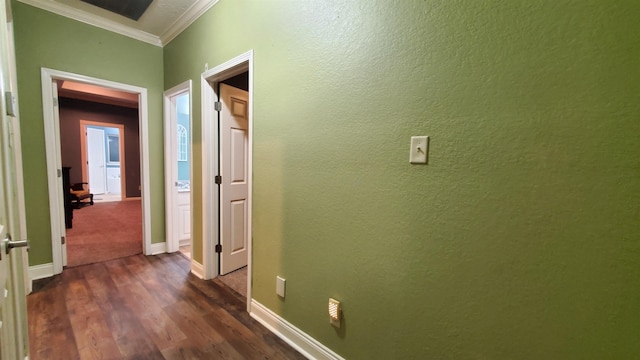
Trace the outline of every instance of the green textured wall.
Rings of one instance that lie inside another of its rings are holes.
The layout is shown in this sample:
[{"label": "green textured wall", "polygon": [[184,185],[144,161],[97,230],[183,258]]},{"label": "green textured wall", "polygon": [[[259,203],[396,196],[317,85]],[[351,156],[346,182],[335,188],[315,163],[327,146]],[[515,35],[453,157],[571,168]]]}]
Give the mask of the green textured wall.
[{"label": "green textured wall", "polygon": [[151,45],[69,19],[18,2],[12,1],[14,20],[20,115],[21,115],[23,166],[25,182],[25,194],[28,234],[31,241],[31,249],[29,253],[30,266],[52,262],[50,225],[43,118],[40,68],[44,67],[128,84],[147,88],[149,111],[149,133],[151,186],[151,233],[153,242],[164,242],[164,208],[162,103],[163,77],[162,48]]},{"label": "green textured wall", "polygon": [[[200,162],[200,73],[250,49],[255,49],[254,87],[253,298],[348,359],[624,359],[640,357],[640,204],[640,43],[637,1],[383,1],[235,1],[223,0],[164,49],[165,89],[187,79],[194,79],[194,164]],[[409,140],[411,135],[431,135],[430,163],[426,166],[408,164]],[[325,314],[329,296],[343,300],[345,321],[341,330],[332,329]],[[283,302],[275,295],[275,275],[287,278],[287,297]],[[193,198],[200,199],[201,185],[197,180]],[[201,203],[196,202],[196,218],[201,212]],[[194,180],[199,179],[200,169],[196,164]]]}]

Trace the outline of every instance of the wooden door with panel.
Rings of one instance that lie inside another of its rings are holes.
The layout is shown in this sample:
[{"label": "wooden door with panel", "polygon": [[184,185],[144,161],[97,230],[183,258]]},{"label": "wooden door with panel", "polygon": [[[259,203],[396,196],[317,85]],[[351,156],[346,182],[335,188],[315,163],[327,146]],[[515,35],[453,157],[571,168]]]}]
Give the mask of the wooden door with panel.
[{"label": "wooden door with panel", "polygon": [[220,84],[220,96],[222,107],[220,114],[220,165],[221,169],[220,208],[220,242],[222,246],[220,257],[220,274],[223,275],[248,265],[248,219],[249,215],[248,200],[249,193],[248,184],[248,177],[250,173],[248,166],[249,143],[248,138],[248,92],[225,84]]}]

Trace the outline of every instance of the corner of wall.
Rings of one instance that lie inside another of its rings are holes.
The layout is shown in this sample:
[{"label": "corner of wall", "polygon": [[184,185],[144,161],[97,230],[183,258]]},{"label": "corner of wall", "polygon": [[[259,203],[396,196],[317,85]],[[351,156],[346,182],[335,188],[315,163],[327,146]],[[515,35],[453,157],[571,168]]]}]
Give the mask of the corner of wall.
[{"label": "corner of wall", "polygon": [[191,273],[193,274],[200,279],[205,279],[205,277],[204,266],[200,263],[193,259],[191,259],[191,267],[190,265]]}]

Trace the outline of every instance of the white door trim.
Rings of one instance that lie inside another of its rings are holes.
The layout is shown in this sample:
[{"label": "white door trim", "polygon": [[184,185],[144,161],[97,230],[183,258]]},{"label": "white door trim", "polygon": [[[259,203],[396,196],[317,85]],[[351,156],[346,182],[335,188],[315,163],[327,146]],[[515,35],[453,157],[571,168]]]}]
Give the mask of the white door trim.
[{"label": "white door trim", "polygon": [[51,235],[54,275],[62,272],[64,264],[63,247],[60,240],[65,234],[63,218],[62,188],[58,184],[58,172],[61,167],[61,150],[59,137],[55,135],[59,133],[59,124],[54,121],[58,110],[54,103],[54,96],[52,86],[53,81],[66,80],[99,86],[122,91],[138,94],[139,98],[138,110],[139,114],[140,144],[142,182],[143,246],[143,253],[149,255],[151,251],[150,189],[149,182],[150,171],[149,166],[148,112],[147,88],[135,86],[47,68],[41,68],[42,95],[47,167],[48,186],[51,226]]},{"label": "white door trim", "polygon": [[217,114],[214,108],[214,103],[218,98],[216,83],[247,71],[249,75],[248,128],[248,141],[249,145],[248,160],[248,186],[249,190],[248,203],[248,260],[247,283],[247,311],[250,312],[251,300],[252,248],[252,190],[253,108],[253,49],[202,73],[201,78],[202,108],[203,174],[203,258],[205,279],[210,279],[218,276],[218,257],[215,251],[215,246],[218,242],[218,231],[219,227],[218,206],[219,201],[217,187],[214,181],[215,176],[218,175],[218,139]]},{"label": "white door trim", "polygon": [[[166,234],[167,252],[174,252],[179,250],[178,240],[173,238],[174,230],[174,220],[177,215],[175,212],[177,200],[175,197],[175,186],[172,180],[177,177],[177,167],[175,150],[177,145],[177,141],[174,130],[176,125],[173,120],[172,116],[176,113],[176,103],[171,99],[188,92],[189,96],[189,115],[191,120],[192,108],[192,81],[188,80],[169,89],[164,92],[164,141],[165,145],[164,149],[165,161],[165,218]],[[190,126],[188,139],[189,143],[189,159],[193,165],[192,136],[192,126]],[[193,213],[193,191],[190,191],[190,209],[192,215]],[[193,167],[194,166],[190,166],[190,179],[193,179]],[[193,220],[191,223],[191,234],[193,234]],[[193,239],[190,239],[191,245],[193,244]],[[176,146],[168,146],[171,144],[176,144]]]}]

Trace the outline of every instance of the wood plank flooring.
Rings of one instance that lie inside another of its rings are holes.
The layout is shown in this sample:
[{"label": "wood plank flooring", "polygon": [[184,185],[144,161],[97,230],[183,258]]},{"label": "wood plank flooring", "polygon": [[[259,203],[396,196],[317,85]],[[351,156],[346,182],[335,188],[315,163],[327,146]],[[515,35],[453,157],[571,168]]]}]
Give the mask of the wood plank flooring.
[{"label": "wood plank flooring", "polygon": [[246,310],[246,299],[219,281],[203,281],[188,273],[189,261],[179,254],[163,254],[149,257],[139,255],[67,269],[60,275],[34,282],[34,292],[27,297],[31,360],[84,359],[306,359],[249,316]]}]

